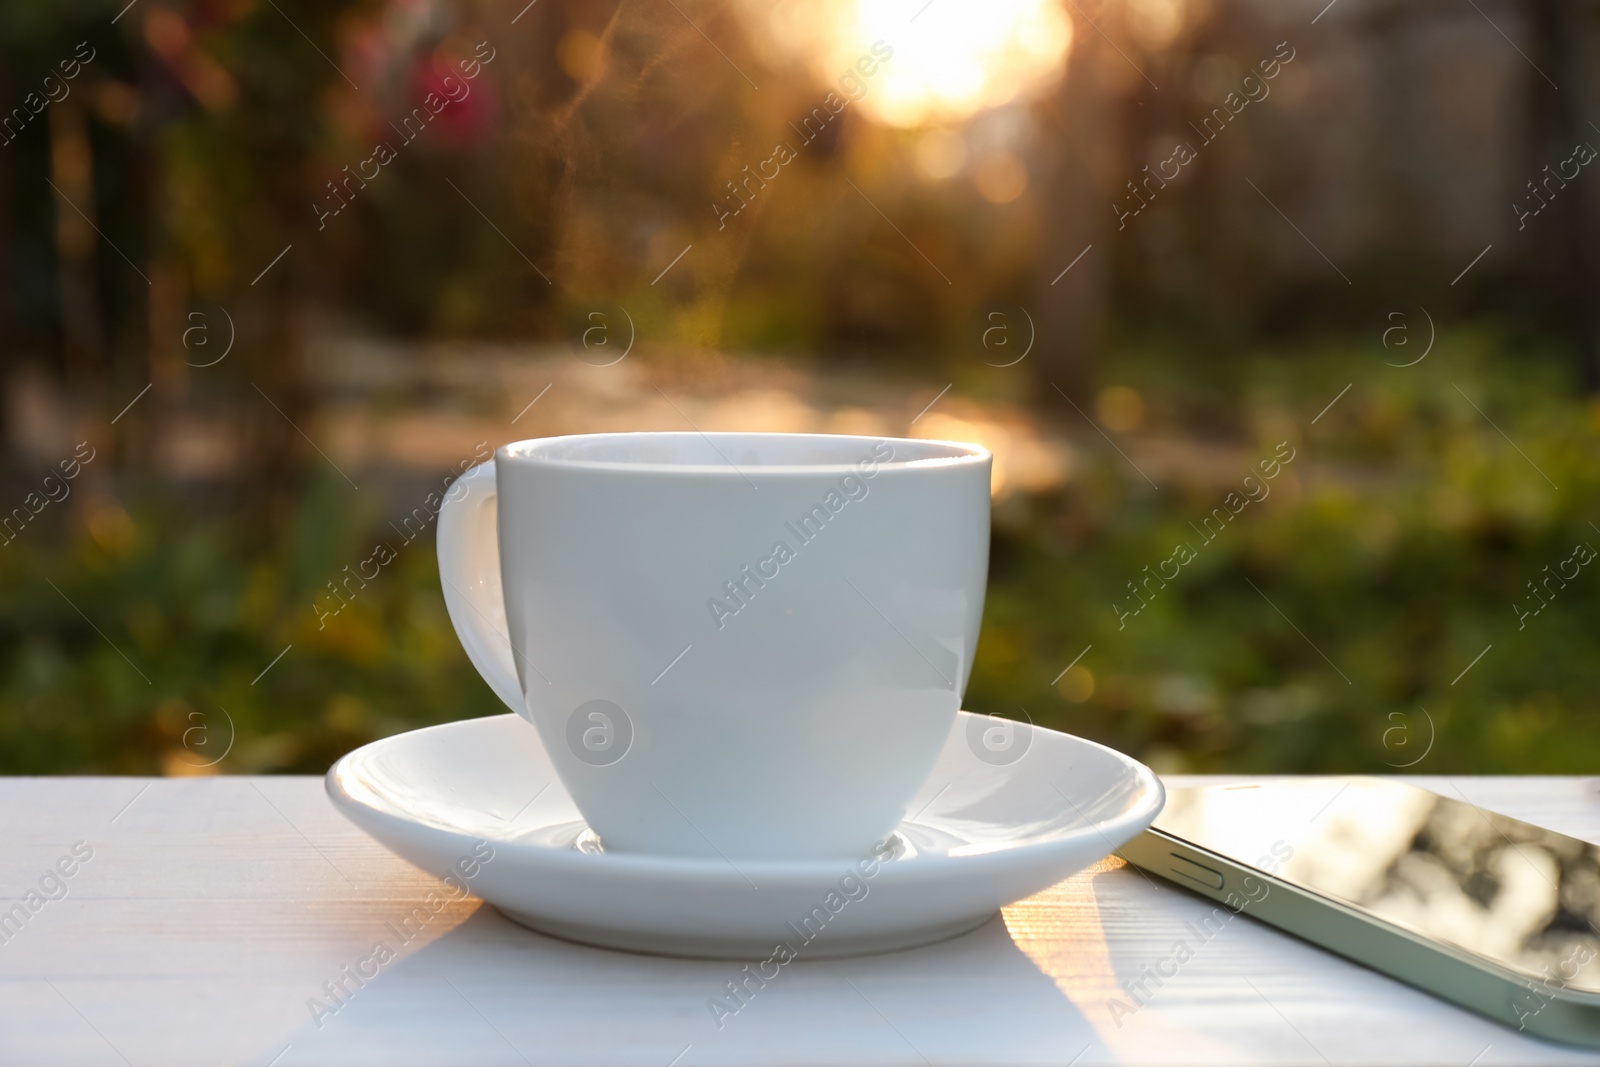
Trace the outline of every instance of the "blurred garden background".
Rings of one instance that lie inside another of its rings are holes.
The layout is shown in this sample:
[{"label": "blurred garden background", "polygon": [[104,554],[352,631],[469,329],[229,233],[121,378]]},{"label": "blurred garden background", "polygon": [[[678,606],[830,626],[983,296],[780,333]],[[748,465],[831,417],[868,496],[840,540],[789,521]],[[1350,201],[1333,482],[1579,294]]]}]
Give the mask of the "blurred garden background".
[{"label": "blurred garden background", "polygon": [[[0,773],[319,773],[354,745],[413,726],[503,710],[458,648],[439,591],[427,497],[497,444],[530,436],[615,429],[822,430],[977,440],[996,453],[993,559],[985,626],[965,706],[1094,737],[1167,771],[1589,773],[1600,760],[1600,568],[1587,566],[1600,542],[1600,167],[1600,10],[1573,0],[402,0],[10,0],[0,23]],[[345,584],[382,542],[396,555],[374,579]]]}]

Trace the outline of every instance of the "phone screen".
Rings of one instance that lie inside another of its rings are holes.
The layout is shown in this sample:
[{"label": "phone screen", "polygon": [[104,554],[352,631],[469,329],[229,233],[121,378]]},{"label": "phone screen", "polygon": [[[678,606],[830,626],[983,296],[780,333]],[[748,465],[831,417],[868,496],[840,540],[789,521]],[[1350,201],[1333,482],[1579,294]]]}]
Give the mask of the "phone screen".
[{"label": "phone screen", "polygon": [[1449,943],[1550,985],[1600,994],[1600,847],[1406,784],[1373,778],[1169,789],[1167,803],[1153,827],[1206,850],[1346,904],[1434,940]]}]

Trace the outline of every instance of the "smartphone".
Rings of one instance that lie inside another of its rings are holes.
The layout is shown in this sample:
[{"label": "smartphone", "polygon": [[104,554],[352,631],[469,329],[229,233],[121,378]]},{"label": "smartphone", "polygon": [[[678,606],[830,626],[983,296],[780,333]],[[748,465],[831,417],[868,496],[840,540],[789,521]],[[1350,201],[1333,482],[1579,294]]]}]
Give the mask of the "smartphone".
[{"label": "smartphone", "polygon": [[1168,789],[1166,806],[1148,831],[1119,850],[1122,857],[1139,868],[1322,947],[1526,1033],[1573,1044],[1600,1048],[1600,847],[1475,806],[1463,796],[1446,796],[1388,779],[1318,779]]}]

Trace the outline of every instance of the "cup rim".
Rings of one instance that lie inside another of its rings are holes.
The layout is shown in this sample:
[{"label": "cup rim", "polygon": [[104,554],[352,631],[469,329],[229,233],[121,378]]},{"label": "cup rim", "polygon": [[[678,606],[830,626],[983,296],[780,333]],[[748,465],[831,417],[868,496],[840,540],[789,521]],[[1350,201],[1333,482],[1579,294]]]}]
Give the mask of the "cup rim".
[{"label": "cup rim", "polygon": [[[746,477],[746,473],[773,474],[847,474],[867,467],[876,471],[953,469],[990,463],[991,451],[975,443],[949,440],[870,435],[774,432],[629,431],[562,435],[527,439],[502,445],[495,450],[496,459],[577,470],[726,475],[730,477]],[[774,442],[828,442],[842,447],[849,442],[860,442],[861,452],[855,459],[832,462],[736,464],[718,448],[718,443],[752,439]],[[624,443],[649,438],[688,443],[702,440],[723,456],[718,462],[617,459],[598,459],[551,454],[581,444]],[[877,443],[889,443],[897,457],[878,461],[869,450]],[[913,455],[898,459],[902,447]]]}]

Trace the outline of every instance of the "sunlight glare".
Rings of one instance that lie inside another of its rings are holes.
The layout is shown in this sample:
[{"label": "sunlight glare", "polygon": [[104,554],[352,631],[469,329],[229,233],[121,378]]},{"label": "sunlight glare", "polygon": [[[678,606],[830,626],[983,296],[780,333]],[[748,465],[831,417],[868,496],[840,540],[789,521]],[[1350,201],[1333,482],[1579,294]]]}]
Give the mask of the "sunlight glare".
[{"label": "sunlight glare", "polygon": [[882,40],[894,53],[865,83],[866,95],[855,104],[874,119],[899,128],[963,120],[979,111],[1038,94],[1055,83],[1064,70],[1074,27],[1057,0],[879,0],[793,0],[772,5],[759,18],[770,46],[806,63],[831,84]]}]

